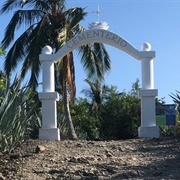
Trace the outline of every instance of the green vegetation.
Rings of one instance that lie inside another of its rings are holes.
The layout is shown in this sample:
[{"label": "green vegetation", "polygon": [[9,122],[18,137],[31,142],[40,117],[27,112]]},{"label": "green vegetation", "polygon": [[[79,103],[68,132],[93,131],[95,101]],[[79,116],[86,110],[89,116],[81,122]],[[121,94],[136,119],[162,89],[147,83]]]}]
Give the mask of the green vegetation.
[{"label": "green vegetation", "polygon": [[[67,10],[65,7],[65,0],[46,0],[18,1],[7,0],[0,10],[1,14],[16,10],[5,31],[5,35],[0,48],[0,56],[5,56],[5,73],[0,71],[0,150],[10,152],[28,138],[38,138],[38,131],[41,126],[41,106],[36,89],[38,85],[38,79],[41,67],[39,60],[39,55],[42,49],[45,45],[49,45],[53,48],[53,52],[57,52],[65,43],[75,35],[86,30],[80,25],[80,21],[88,14],[81,8],[76,7]],[[140,100],[137,96],[137,92],[139,88],[139,80],[132,84],[132,89],[128,92],[118,92],[116,87],[103,85],[104,75],[110,71],[110,58],[103,44],[93,43],[79,48],[79,52],[82,56],[80,61],[87,75],[86,83],[89,85],[89,89],[82,90],[86,98],[75,98],[76,87],[75,84],[75,70],[73,52],[69,53],[55,64],[55,71],[56,89],[59,93],[61,98],[58,104],[58,123],[62,138],[78,139],[99,140],[123,139],[132,138],[137,136],[137,129],[140,125]],[[177,117],[176,132],[180,133],[180,98],[179,92],[171,97],[177,105]],[[12,72],[19,66],[20,61],[22,66],[18,75],[12,83],[10,80]],[[25,29],[16,41],[14,38],[16,32],[21,26],[25,27]],[[26,87],[22,87],[21,83],[27,74],[30,71],[30,76]],[[156,104],[163,104],[158,99]],[[9,50],[6,55],[7,48]]]},{"label": "green vegetation", "polygon": [[[137,137],[137,130],[140,125],[140,117],[141,113],[140,106],[140,100],[137,96],[137,91],[139,88],[139,80],[132,84],[132,89],[128,92],[118,92],[116,86],[111,86],[101,85],[101,83],[97,81],[94,83],[88,82],[90,89],[82,90],[85,94],[86,98],[77,98],[74,103],[70,103],[70,107],[73,123],[74,123],[76,132],[79,139],[94,140],[114,140],[132,138]],[[29,138],[38,138],[38,131],[41,126],[41,105],[38,99],[37,93],[28,87],[20,87],[20,81],[17,77],[11,85],[3,73],[1,71],[1,79],[3,79],[0,88],[0,99],[1,97],[0,106],[0,150],[10,152],[16,147]],[[68,138],[68,130],[66,124],[67,122],[63,113],[63,109],[62,100],[58,104],[58,122],[62,139]],[[165,127],[161,129],[162,135],[174,135],[174,129]],[[179,130],[180,124],[179,111],[177,115],[176,133],[180,133]],[[163,103],[165,102],[158,99],[156,103]]]},{"label": "green vegetation", "polygon": [[90,89],[83,90],[87,98],[84,99],[80,98],[76,100],[75,104],[71,107],[72,114],[72,118],[75,123],[75,125],[81,133],[85,133],[83,137],[86,137],[86,139],[97,140],[123,139],[132,138],[137,136],[137,129],[140,125],[140,100],[137,96],[137,90],[139,89],[134,89],[134,85],[133,83],[132,90],[128,93],[125,92],[121,93],[118,92],[116,87],[114,86],[109,87],[104,85],[102,87],[99,82],[93,83],[88,82]]},{"label": "green vegetation", "polygon": [[2,47],[0,47],[0,56],[4,56],[6,54],[4,48]]},{"label": "green vegetation", "polygon": [[[19,74],[20,80],[24,79],[28,72],[30,73],[28,86],[36,90],[38,83],[38,79],[41,68],[41,65],[39,61],[39,55],[43,47],[47,45],[51,46],[54,52],[56,52],[70,39],[78,33],[85,31],[85,28],[80,25],[80,21],[83,20],[87,13],[81,8],[77,7],[66,9],[65,4],[65,0],[41,0],[21,1],[17,2],[11,0],[7,0],[3,5],[0,11],[1,15],[10,11],[14,10],[14,14],[6,28],[4,38],[2,41],[2,47],[6,49],[10,48],[5,57],[5,72],[8,78],[10,77],[12,72],[22,63]],[[70,139],[77,139],[77,138],[72,121],[69,106],[69,101],[74,101],[76,89],[75,82],[75,70],[73,52],[70,52],[55,64],[55,70],[56,90],[62,95],[63,107],[64,105],[63,112],[67,122],[68,135]],[[95,78],[103,79],[105,73],[107,73],[110,69],[110,58],[103,44],[93,43],[79,48],[79,53],[82,55],[80,60],[83,67],[87,74],[87,77],[92,79]],[[16,40],[14,39],[16,33],[20,27],[23,27],[24,31]]]},{"label": "green vegetation", "polygon": [[180,134],[180,91],[176,91],[175,95],[173,92],[170,96],[173,100],[176,106],[176,126],[172,129],[170,129],[170,132],[173,132],[169,134]]},{"label": "green vegetation", "polygon": [[[16,77],[14,81],[10,86],[8,82],[3,88],[1,85],[0,92],[1,101],[0,104],[0,150],[3,151],[7,151],[10,153],[15,147],[19,145],[27,138],[32,137],[33,133],[37,126],[41,127],[40,126],[40,120],[38,115],[37,114],[37,104],[30,100],[28,96],[29,93],[26,88],[20,88],[20,80]],[[36,123],[39,122],[39,124]]]}]

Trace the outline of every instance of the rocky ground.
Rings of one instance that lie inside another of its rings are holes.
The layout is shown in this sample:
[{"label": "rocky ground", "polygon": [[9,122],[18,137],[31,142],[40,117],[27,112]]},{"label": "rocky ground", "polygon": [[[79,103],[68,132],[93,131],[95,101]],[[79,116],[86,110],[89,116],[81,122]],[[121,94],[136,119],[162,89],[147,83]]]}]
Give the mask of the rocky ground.
[{"label": "rocky ground", "polygon": [[22,146],[17,148],[10,156],[4,153],[0,153],[0,179],[42,180],[55,179],[75,180],[82,179],[82,180],[91,179],[115,180],[122,179],[140,179],[151,180],[170,179],[168,180],[180,179],[180,138],[178,137],[154,139],[137,139],[113,141],[72,141],[68,140],[60,141],[48,141],[30,140],[25,142]]}]

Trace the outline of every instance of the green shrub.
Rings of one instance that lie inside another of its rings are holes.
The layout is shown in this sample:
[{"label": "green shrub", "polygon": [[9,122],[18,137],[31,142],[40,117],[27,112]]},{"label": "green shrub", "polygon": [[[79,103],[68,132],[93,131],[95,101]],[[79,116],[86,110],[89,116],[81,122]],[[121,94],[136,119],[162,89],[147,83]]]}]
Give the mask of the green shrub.
[{"label": "green shrub", "polygon": [[101,127],[100,132],[102,140],[119,139],[123,139],[132,138],[136,136],[137,134],[137,130],[140,125],[140,101],[137,97],[129,95],[124,93],[125,94],[120,97],[114,98],[110,98],[101,108]]},{"label": "green shrub", "polygon": [[28,109],[27,108],[27,103],[25,95],[26,93],[26,89],[20,89],[20,81],[16,78],[14,82],[11,86],[7,87],[6,93],[0,104],[0,150],[3,151],[8,151],[9,153],[17,146],[21,144],[24,140],[29,129],[33,128],[31,126],[34,122],[38,120],[38,118],[34,112],[34,108]]},{"label": "green shrub", "polygon": [[78,138],[89,140],[98,140],[99,138],[99,132],[100,122],[98,118],[98,117],[92,115],[91,106],[87,100],[88,99],[84,99],[80,98],[78,99],[76,99],[76,101],[74,105],[71,105],[71,113],[73,121],[75,126],[76,132],[78,136]]}]

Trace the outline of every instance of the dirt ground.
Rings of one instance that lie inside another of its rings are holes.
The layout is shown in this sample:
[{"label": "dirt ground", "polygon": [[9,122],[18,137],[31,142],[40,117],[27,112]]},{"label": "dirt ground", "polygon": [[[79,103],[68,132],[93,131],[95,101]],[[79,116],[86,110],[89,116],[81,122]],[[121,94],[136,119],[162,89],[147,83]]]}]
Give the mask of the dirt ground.
[{"label": "dirt ground", "polygon": [[17,148],[10,156],[4,153],[0,152],[0,180],[3,179],[41,180],[56,179],[72,180],[101,179],[105,180],[132,179],[158,180],[162,179],[169,180],[180,179],[180,137],[165,137],[167,138],[153,139],[136,139],[113,141],[72,141],[68,140],[60,141],[50,141],[28,140],[22,146]]}]

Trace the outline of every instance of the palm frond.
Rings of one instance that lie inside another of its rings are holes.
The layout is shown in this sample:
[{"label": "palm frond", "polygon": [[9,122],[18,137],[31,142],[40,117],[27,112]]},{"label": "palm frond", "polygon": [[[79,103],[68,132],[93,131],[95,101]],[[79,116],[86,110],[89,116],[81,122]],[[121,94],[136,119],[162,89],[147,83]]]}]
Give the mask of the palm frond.
[{"label": "palm frond", "polygon": [[[34,1],[33,6],[34,4],[34,9],[40,9],[44,11],[45,12],[54,14],[52,13],[56,13],[64,9],[65,8],[65,4],[66,0],[40,0],[36,1],[38,0],[32,0]],[[26,2],[28,3],[31,4],[31,0],[30,0]]]},{"label": "palm frond", "polygon": [[3,5],[0,11],[0,14],[7,13],[10,11],[12,11],[12,10],[23,6],[23,4],[24,4],[22,0],[7,0]]},{"label": "palm frond", "polygon": [[68,22],[68,30],[73,30],[77,25],[78,27],[79,22],[84,19],[84,18],[87,13],[83,11],[85,10],[81,8],[70,8],[72,9],[68,9],[65,13],[67,22]]},{"label": "palm frond", "polygon": [[35,0],[25,0],[27,1],[19,0],[7,0],[3,5],[0,11],[1,14],[10,12],[11,11],[14,9],[21,8],[25,8],[25,7],[29,8],[32,7],[37,10],[41,10],[48,13],[52,7],[52,4],[56,4],[56,5],[58,8],[63,6],[65,4],[65,0],[37,0],[39,1]]},{"label": "palm frond", "polygon": [[110,58],[103,44],[101,43],[95,43],[93,44],[89,44],[85,46],[81,46],[79,49],[79,53],[83,54],[82,55],[81,62],[87,74],[88,79],[94,80],[99,79],[99,80],[103,80],[105,74],[109,72],[111,68],[110,64],[111,62]]},{"label": "palm frond", "polygon": [[175,104],[176,104],[180,105],[180,94],[179,96],[180,92],[180,91],[177,91],[177,89],[175,94],[173,93],[170,94],[172,95],[169,95],[173,100]]},{"label": "palm frond", "polygon": [[85,27],[79,24],[77,24],[73,29],[73,31],[74,35],[78,34],[87,30]]},{"label": "palm frond", "polygon": [[89,45],[81,46],[79,49],[79,54],[82,54],[81,61],[81,63],[84,69],[87,74],[88,79],[91,79],[95,74],[96,76],[96,72],[95,67],[93,61],[93,53],[91,48],[91,44],[87,44]]},{"label": "palm frond", "polygon": [[22,63],[22,67],[19,74],[20,79],[23,80],[25,77],[31,65],[31,63],[29,57],[26,57],[24,60],[23,65]]},{"label": "palm frond", "polygon": [[177,89],[175,94],[173,93],[172,93],[169,95],[173,100],[177,107],[177,111],[180,112],[180,91],[177,91]]},{"label": "palm frond", "polygon": [[101,82],[98,80],[95,81],[97,82],[92,82],[88,79],[85,79],[85,82],[89,85],[90,89],[83,89],[81,92],[85,94],[85,96],[92,100],[92,104],[96,103],[94,104],[98,105],[101,104],[102,100],[102,95],[103,87],[101,86]]},{"label": "palm frond", "polygon": [[4,48],[7,48],[14,39],[14,35],[16,30],[18,30],[21,25],[24,24],[32,27],[33,23],[36,23],[41,17],[42,19],[43,13],[41,11],[35,10],[19,10],[15,12],[12,18],[6,28],[5,33],[4,39],[2,40],[2,44]]},{"label": "palm frond", "polygon": [[22,60],[25,55],[25,49],[26,47],[29,43],[29,37],[31,30],[31,28],[30,28],[27,30],[18,38],[10,49],[5,58],[5,62],[4,67],[6,74],[9,76],[12,70],[14,70],[17,66],[19,61],[20,62]]},{"label": "palm frond", "polygon": [[[28,55],[27,54],[26,60],[24,65],[29,65],[29,68],[31,68],[31,74],[29,82],[29,86],[33,88],[34,89],[37,87],[38,83],[38,79],[40,71],[40,67],[39,54],[40,54],[42,49],[48,42],[48,38],[49,34],[48,32],[49,26],[44,19],[42,19],[31,33],[29,37],[29,46],[27,46],[26,51]],[[20,77],[23,77],[27,71],[27,69],[26,67],[22,69],[21,75],[23,75]]]},{"label": "palm frond", "polygon": [[99,63],[101,67],[100,67],[103,74],[105,74],[109,72],[111,68],[111,60],[105,47],[104,44],[100,43],[94,43],[93,46],[95,55],[98,57]]}]

